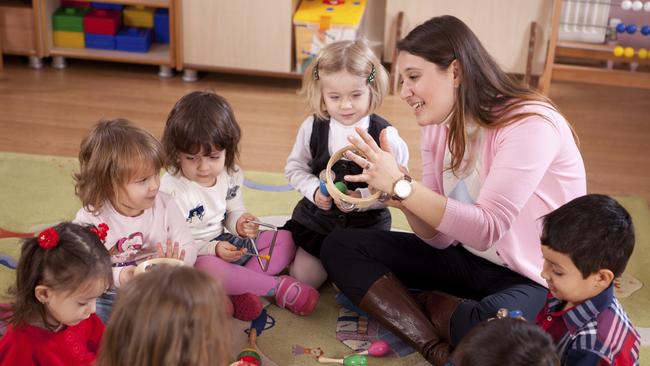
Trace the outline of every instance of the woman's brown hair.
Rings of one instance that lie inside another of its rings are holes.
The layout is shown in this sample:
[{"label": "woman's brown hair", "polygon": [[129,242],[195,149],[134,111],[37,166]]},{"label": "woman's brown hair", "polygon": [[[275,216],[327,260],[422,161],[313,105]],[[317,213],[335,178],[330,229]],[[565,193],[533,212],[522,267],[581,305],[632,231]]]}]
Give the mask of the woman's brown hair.
[{"label": "woman's brown hair", "polygon": [[148,132],[134,125],[127,119],[100,120],[82,141],[79,156],[80,171],[74,175],[75,181],[75,192],[82,202],[83,206],[91,212],[99,212],[107,201],[114,202],[122,187],[139,174],[158,174],[163,165],[163,152],[159,141]]},{"label": "woman's brown hair", "polygon": [[119,290],[110,321],[103,336],[97,366],[117,366],[128,365],[151,366],[222,366],[227,363],[230,349],[230,326],[225,307],[226,296],[218,282],[205,273],[189,267],[164,266],[138,276]]},{"label": "woman's brown hair", "polygon": [[163,135],[162,142],[166,156],[165,167],[173,174],[180,172],[179,153],[196,154],[201,151],[208,156],[213,149],[226,150],[225,167],[229,173],[236,171],[236,164],[239,158],[239,144],[241,137],[241,130],[235,118],[233,110],[227,100],[213,92],[205,91],[194,91],[184,96],[176,102],[168,116]]},{"label": "woman's brown hair", "polygon": [[[456,92],[456,100],[453,110],[453,116],[450,122],[448,144],[452,157],[450,169],[456,173],[461,167],[466,147],[466,131],[464,121],[469,118],[474,120],[480,125],[487,128],[499,128],[534,115],[549,119],[543,115],[529,112],[511,113],[525,104],[547,103],[555,112],[558,108],[544,95],[531,89],[504,72],[488,53],[468,26],[456,17],[447,15],[432,18],[415,28],[397,44],[397,49],[420,57],[435,64],[442,70],[447,70],[454,60],[458,60],[461,78],[461,82]],[[577,136],[569,123],[577,143]]]}]

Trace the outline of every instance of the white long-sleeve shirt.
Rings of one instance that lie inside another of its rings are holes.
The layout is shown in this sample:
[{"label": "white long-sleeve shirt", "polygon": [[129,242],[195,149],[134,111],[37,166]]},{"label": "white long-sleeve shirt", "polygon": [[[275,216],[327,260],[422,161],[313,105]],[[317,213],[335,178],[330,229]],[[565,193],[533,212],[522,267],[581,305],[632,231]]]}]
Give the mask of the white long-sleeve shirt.
[{"label": "white long-sleeve shirt", "polygon": [[[310,143],[312,132],[313,116],[309,116],[303,122],[300,127],[292,150],[285,166],[285,175],[294,189],[298,190],[302,195],[312,202],[314,193],[320,184],[319,177],[313,174],[309,164],[313,159],[311,154]],[[369,125],[369,115],[352,125],[345,125],[330,117],[329,122],[328,151],[330,155],[350,144],[346,137],[356,134],[355,128],[360,127],[367,132]],[[390,126],[385,129],[393,153],[398,164],[407,167],[409,158],[408,144],[400,137],[396,128]],[[368,189],[361,189],[360,192],[364,198],[369,195]],[[379,202],[377,208],[373,205],[369,209],[379,208],[384,206]]]},{"label": "white long-sleeve shirt", "polygon": [[[102,223],[108,225],[109,229],[104,244],[107,249],[113,255],[130,250],[154,249],[159,242],[165,245],[167,240],[178,242],[181,250],[185,250],[184,262],[188,265],[193,266],[197,256],[197,250],[193,245],[191,236],[185,221],[172,197],[160,191],[156,196],[153,207],[145,210],[141,215],[134,217],[125,216],[116,211],[110,202],[106,202],[98,214],[94,214],[84,208],[80,209],[73,222],[81,224],[91,224],[97,226]],[[113,267],[113,273],[115,287],[120,287],[119,275],[125,267]]]},{"label": "white long-sleeve shirt", "polygon": [[160,190],[170,194],[175,200],[180,212],[189,228],[199,255],[214,255],[216,243],[214,239],[226,229],[237,236],[236,224],[241,215],[246,212],[242,194],[244,174],[242,168],[236,167],[236,172],[229,174],[226,169],[217,177],[216,185],[209,187],[204,187],[186,178],[181,174],[173,175],[166,172],[161,180]]}]

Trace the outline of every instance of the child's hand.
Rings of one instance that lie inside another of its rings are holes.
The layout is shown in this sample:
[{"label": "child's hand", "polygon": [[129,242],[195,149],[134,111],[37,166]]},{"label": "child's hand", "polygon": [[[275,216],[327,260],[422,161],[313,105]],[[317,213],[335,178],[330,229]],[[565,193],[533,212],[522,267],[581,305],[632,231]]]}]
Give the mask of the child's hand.
[{"label": "child's hand", "polygon": [[174,242],[172,247],[172,241],[167,239],[166,244],[166,248],[164,249],[161,243],[157,243],[157,254],[159,258],[172,258],[182,260],[184,260],[185,254],[185,250],[181,250],[179,251],[180,247],[178,242]]},{"label": "child's hand", "polygon": [[331,209],[332,205],[332,198],[328,196],[323,195],[320,190],[320,188],[317,188],[314,194],[314,202],[318,208],[319,208],[326,211]]},{"label": "child's hand", "polygon": [[[351,197],[359,198],[363,197],[362,196],[360,192],[355,190],[356,191],[349,191],[345,194]],[[354,209],[349,209],[342,207],[339,203],[335,201],[336,206],[343,212],[350,212]]]},{"label": "child's hand", "polygon": [[119,275],[119,280],[121,285],[123,285],[128,282],[134,277],[134,273],[136,266],[125,266],[121,271]]},{"label": "child's hand", "polygon": [[218,241],[215,250],[217,256],[224,260],[228,262],[233,262],[239,259],[247,252],[247,248],[238,249],[232,244],[226,241]]},{"label": "child's hand", "polygon": [[248,238],[254,238],[258,236],[259,225],[250,221],[257,221],[257,217],[249,213],[244,213],[238,218],[236,225],[237,234],[241,237]]}]

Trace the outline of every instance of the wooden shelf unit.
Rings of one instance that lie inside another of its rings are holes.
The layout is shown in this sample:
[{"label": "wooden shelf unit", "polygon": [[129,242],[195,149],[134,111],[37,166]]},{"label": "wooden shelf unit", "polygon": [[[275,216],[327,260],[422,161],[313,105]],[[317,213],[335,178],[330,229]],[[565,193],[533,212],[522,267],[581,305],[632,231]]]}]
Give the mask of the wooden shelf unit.
[{"label": "wooden shelf unit", "polygon": [[176,39],[175,32],[176,2],[181,0],[102,0],[102,2],[130,5],[139,5],[169,9],[170,33],[170,44],[164,44],[153,43],[149,51],[145,53],[131,52],[116,50],[108,50],[77,48],[64,48],[54,46],[53,41],[52,14],[59,8],[60,4],[59,0],[34,0],[40,2],[41,13],[40,16],[43,27],[44,52],[45,56],[62,57],[131,63],[157,65],[163,67],[173,68],[177,66],[176,57]]},{"label": "wooden shelf unit", "polygon": [[19,55],[34,57],[43,57],[43,52],[41,30],[41,23],[39,19],[39,0],[28,1],[14,0],[0,0],[0,44],[2,44],[2,52],[6,54]]}]

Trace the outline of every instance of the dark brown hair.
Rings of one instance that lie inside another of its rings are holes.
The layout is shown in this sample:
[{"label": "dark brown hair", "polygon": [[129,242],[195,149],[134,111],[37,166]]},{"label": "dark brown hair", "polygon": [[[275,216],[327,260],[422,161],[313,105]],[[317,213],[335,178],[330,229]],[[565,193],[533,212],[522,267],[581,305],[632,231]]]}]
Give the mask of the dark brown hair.
[{"label": "dark brown hair", "polygon": [[158,140],[146,131],[134,125],[129,121],[121,118],[112,120],[100,120],[82,141],[79,156],[80,171],[74,177],[76,182],[75,191],[85,208],[91,212],[99,212],[106,201],[114,202],[122,187],[138,174],[147,173],[157,174],[163,166],[163,155],[162,148]]},{"label": "dark brown hair", "polygon": [[499,366],[503,365],[514,366],[559,366],[559,361],[552,338],[538,325],[523,320],[510,318],[485,321],[475,326],[461,341],[451,357],[451,366]]},{"label": "dark brown hair", "polygon": [[103,337],[97,362],[97,366],[115,366],[128,365],[151,366],[222,366],[226,364],[229,354],[230,326],[225,307],[226,296],[218,282],[208,275],[194,268],[181,266],[162,266],[136,277],[119,290],[110,321]]},{"label": "dark brown hair", "polygon": [[589,194],[574,199],[543,217],[543,225],[541,239],[541,244],[555,251],[569,256],[574,264],[585,278],[595,273],[601,269],[611,270],[616,278],[622,274],[633,252],[635,241],[635,232],[630,213],[614,199],[608,196],[599,194]]},{"label": "dark brown hair", "polygon": [[90,231],[91,226],[83,226],[67,222],[63,222],[53,227],[59,237],[57,245],[51,249],[47,250],[41,247],[36,237],[27,239],[22,244],[21,252],[16,271],[16,283],[9,291],[12,300],[9,307],[11,315],[6,319],[10,324],[17,326],[27,323],[36,316],[42,316],[43,324],[47,324],[46,319],[47,315],[45,306],[37,300],[35,293],[36,286],[45,285],[55,290],[64,291],[76,291],[95,281],[104,281],[106,288],[112,287],[113,281],[112,268],[109,254],[96,233]]},{"label": "dark brown hair", "polygon": [[173,174],[180,172],[179,153],[196,154],[201,151],[208,156],[213,149],[226,150],[225,166],[229,173],[236,170],[235,166],[239,158],[239,144],[241,137],[241,130],[235,118],[232,108],[226,99],[212,92],[206,91],[194,91],[184,96],[176,102],[168,116],[163,135],[162,142],[166,156],[165,167]]},{"label": "dark brown hair", "polygon": [[[534,115],[547,119],[547,117],[536,113],[511,113],[525,104],[548,103],[553,110],[557,111],[557,107],[544,95],[531,89],[504,72],[488,53],[468,26],[456,17],[446,15],[432,18],[415,28],[397,44],[397,49],[421,57],[430,62],[435,64],[442,70],[446,70],[454,60],[458,60],[461,78],[457,93],[449,132],[448,145],[452,154],[451,169],[454,173],[460,170],[466,147],[466,133],[464,121],[468,118],[474,119],[479,125],[489,128],[498,128]],[[577,143],[577,136],[569,123]]]}]

